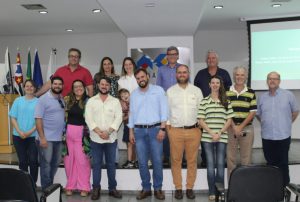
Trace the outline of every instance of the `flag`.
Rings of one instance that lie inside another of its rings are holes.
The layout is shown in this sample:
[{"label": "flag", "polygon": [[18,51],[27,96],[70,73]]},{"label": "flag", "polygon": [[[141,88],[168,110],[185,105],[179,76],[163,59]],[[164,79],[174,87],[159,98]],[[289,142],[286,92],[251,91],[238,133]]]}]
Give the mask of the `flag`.
[{"label": "flag", "polygon": [[13,84],[11,73],[11,66],[9,52],[8,48],[6,49],[5,58],[5,63],[3,67],[3,70],[0,71],[0,93],[13,93],[13,89],[12,82]]},{"label": "flag", "polygon": [[137,66],[138,68],[143,67],[141,68],[147,69],[149,66],[152,70],[153,66],[153,64],[149,56],[143,55],[137,62]]},{"label": "flag", "polygon": [[166,54],[164,53],[159,54],[155,59],[154,62],[158,68],[159,67],[160,67],[167,64],[168,62],[166,58]]},{"label": "flag", "polygon": [[46,78],[46,80],[52,79],[51,78],[53,74],[53,68],[56,64],[55,65],[56,53],[56,49],[52,49],[50,53],[50,56],[48,66]]},{"label": "flag", "polygon": [[21,61],[20,54],[18,51],[16,61],[16,69],[14,77],[15,79],[15,87],[18,93],[18,94],[22,96],[23,94],[23,87],[22,89],[23,81],[23,75],[21,65]]},{"label": "flag", "polygon": [[43,79],[42,76],[40,63],[37,49],[35,52],[34,67],[33,75],[33,79],[38,89],[42,87],[43,83]]},{"label": "flag", "polygon": [[32,79],[31,63],[31,57],[30,50],[29,48],[28,53],[27,68],[26,79],[29,80],[27,79]]}]

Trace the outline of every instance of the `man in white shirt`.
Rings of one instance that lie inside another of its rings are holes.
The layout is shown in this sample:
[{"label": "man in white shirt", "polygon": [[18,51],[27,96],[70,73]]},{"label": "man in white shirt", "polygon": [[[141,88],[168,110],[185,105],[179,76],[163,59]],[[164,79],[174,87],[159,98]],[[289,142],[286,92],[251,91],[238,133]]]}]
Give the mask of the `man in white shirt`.
[{"label": "man in white shirt", "polygon": [[90,130],[91,146],[92,163],[93,171],[93,188],[91,198],[93,200],[98,200],[100,196],[100,191],[101,171],[103,152],[105,156],[107,168],[109,195],[115,198],[121,198],[122,196],[120,192],[116,190],[117,183],[115,179],[116,172],[115,163],[115,156],[117,144],[117,131],[119,127],[122,122],[122,109],[119,100],[109,95],[109,91],[111,86],[111,80],[107,77],[102,77],[97,84],[99,89],[99,93],[88,100],[85,111],[85,120]]},{"label": "man in white shirt", "polygon": [[167,94],[170,112],[167,124],[167,128],[171,149],[171,166],[174,184],[176,189],[175,194],[176,199],[183,199],[182,186],[181,166],[183,153],[185,151],[187,163],[186,195],[188,199],[194,199],[195,197],[193,190],[194,183],[196,178],[197,170],[197,160],[198,152],[201,136],[201,132],[198,126],[197,113],[199,104],[203,97],[201,90],[197,87],[189,83],[189,68],[185,65],[179,65],[176,70],[176,74],[177,84],[174,85],[167,90]]}]

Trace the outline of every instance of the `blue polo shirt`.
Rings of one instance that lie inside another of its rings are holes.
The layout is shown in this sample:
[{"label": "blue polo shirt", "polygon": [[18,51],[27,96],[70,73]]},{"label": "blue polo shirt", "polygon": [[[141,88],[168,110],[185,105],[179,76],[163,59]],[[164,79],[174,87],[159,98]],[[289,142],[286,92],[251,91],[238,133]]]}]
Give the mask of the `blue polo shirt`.
[{"label": "blue polo shirt", "polygon": [[263,94],[258,98],[257,111],[256,115],[260,117],[261,123],[261,134],[263,139],[272,140],[282,140],[287,138],[291,136],[292,122],[292,113],[299,111],[299,105],[293,93],[290,91],[278,88],[273,97],[268,91]]},{"label": "blue polo shirt", "polygon": [[163,91],[167,91],[169,88],[177,83],[176,76],[176,71],[177,67],[181,65],[182,64],[176,63],[177,64],[173,67],[172,68],[169,64],[167,65],[161,66],[158,70],[157,76],[156,85],[160,86],[165,90]]},{"label": "blue polo shirt", "polygon": [[[212,76],[209,73],[207,68],[200,70],[197,74],[194,80],[194,85],[200,88],[203,94],[203,97],[208,97],[206,96],[210,95],[211,91],[209,87],[209,83]],[[225,90],[229,90],[229,89],[232,84],[232,82],[229,73],[224,69],[218,67],[217,70],[216,75],[220,76],[223,80],[223,85],[224,83]]]},{"label": "blue polo shirt", "polygon": [[[38,99],[37,105],[35,109],[35,118],[42,118],[43,122],[43,127],[45,136],[47,141],[60,141],[62,140],[62,136],[65,125],[65,112],[64,108],[62,108],[57,98],[52,95],[52,94],[49,89],[49,91]],[[62,101],[63,104],[64,102],[63,98],[58,98]]]},{"label": "blue polo shirt", "polygon": [[[35,127],[35,122],[34,113],[35,109],[38,99],[36,98],[30,99],[26,99],[25,96],[21,96],[23,97],[19,97],[15,100],[9,113],[9,116],[15,118],[19,127],[20,130],[24,132],[28,132],[30,130],[34,127]],[[13,131],[13,135],[18,136],[20,136],[14,127]],[[34,137],[38,134],[35,130],[31,135],[30,137]]]}]

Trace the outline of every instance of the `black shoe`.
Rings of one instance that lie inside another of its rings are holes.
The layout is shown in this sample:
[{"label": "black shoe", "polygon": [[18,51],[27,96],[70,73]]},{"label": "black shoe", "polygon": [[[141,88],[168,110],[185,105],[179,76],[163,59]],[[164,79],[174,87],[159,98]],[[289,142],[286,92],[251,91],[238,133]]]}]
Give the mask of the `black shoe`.
[{"label": "black shoe", "polygon": [[122,196],[121,192],[115,189],[110,191],[109,192],[109,196],[111,196],[115,198],[119,198],[118,199],[122,198]]},{"label": "black shoe", "polygon": [[147,197],[152,195],[151,189],[150,191],[146,191],[142,190],[137,196],[136,198],[137,200],[141,200],[147,198]]},{"label": "black shoe", "polygon": [[93,188],[91,196],[91,200],[98,200],[100,197],[100,188]]},{"label": "black shoe", "polygon": [[192,189],[187,189],[186,191],[186,195],[188,199],[195,199],[195,195]]},{"label": "black shoe", "polygon": [[134,162],[132,161],[128,161],[127,159],[126,164],[125,162],[122,166],[122,168],[129,169],[134,168]]},{"label": "black shoe", "polygon": [[179,190],[175,190],[175,198],[178,199],[182,199],[183,197],[183,193],[181,189]]}]

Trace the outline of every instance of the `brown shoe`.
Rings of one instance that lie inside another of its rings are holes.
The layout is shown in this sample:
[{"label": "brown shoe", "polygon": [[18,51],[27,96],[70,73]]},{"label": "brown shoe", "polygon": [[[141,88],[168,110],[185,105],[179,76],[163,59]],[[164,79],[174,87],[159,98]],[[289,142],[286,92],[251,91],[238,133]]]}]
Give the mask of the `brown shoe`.
[{"label": "brown shoe", "polygon": [[136,198],[137,200],[141,200],[148,197],[149,196],[153,195],[152,194],[151,189],[150,191],[146,191],[142,190],[137,196]]},{"label": "brown shoe", "polygon": [[195,195],[192,189],[187,189],[186,191],[186,195],[188,199],[195,199]]},{"label": "brown shoe", "polygon": [[175,190],[175,198],[178,199],[182,199],[183,197],[183,193],[181,189],[177,190]]},{"label": "brown shoe", "polygon": [[158,191],[154,191],[155,198],[159,200],[164,200],[165,199],[165,195],[163,191],[161,190],[156,190]]},{"label": "brown shoe", "polygon": [[68,196],[71,196],[73,194],[72,190],[65,190],[65,194]]},{"label": "brown shoe", "polygon": [[115,198],[119,198],[118,199],[122,198],[122,196],[121,192],[115,189],[110,191],[109,192],[109,196],[111,196]]},{"label": "brown shoe", "polygon": [[88,191],[81,191],[80,196],[84,197],[88,196]]},{"label": "brown shoe", "polygon": [[91,198],[91,200],[98,200],[100,197],[100,188],[93,188]]}]

